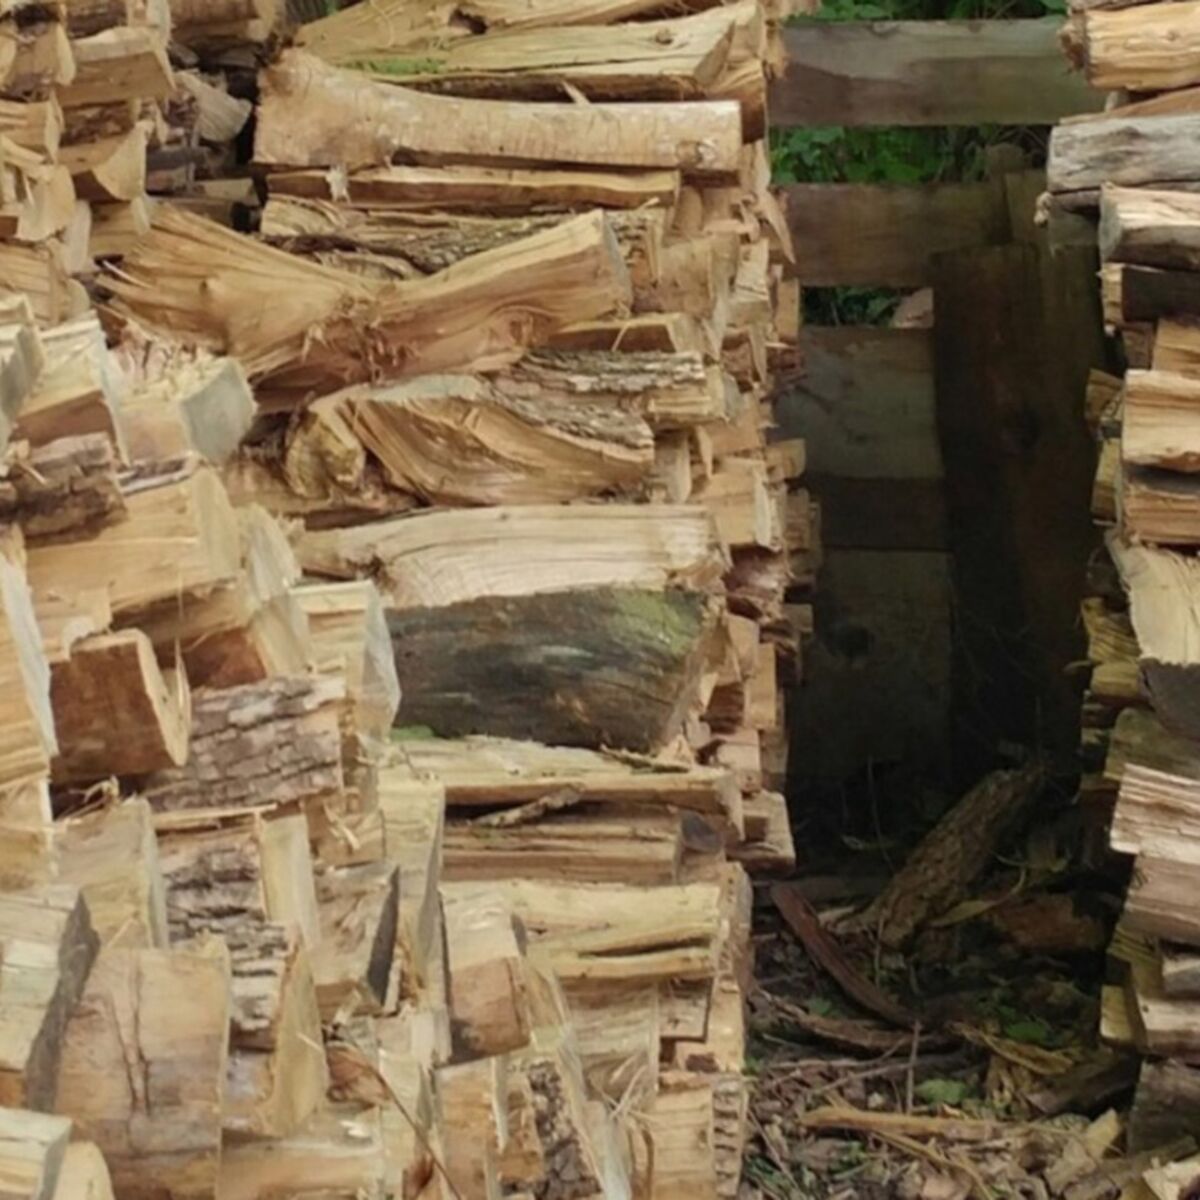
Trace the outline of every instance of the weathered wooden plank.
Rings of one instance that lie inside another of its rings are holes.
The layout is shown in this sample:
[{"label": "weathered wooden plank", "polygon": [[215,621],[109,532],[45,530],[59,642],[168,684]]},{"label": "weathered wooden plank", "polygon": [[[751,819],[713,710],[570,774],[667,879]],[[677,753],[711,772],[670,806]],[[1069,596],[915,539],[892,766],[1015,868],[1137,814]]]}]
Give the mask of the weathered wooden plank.
[{"label": "weathered wooden plank", "polygon": [[805,367],[803,378],[777,404],[777,419],[786,436],[805,438],[808,471],[857,479],[939,479],[943,473],[936,426],[933,369],[932,335],[929,330],[847,326],[833,327],[808,326],[801,331],[800,343]]},{"label": "weathered wooden plank", "polygon": [[798,184],[786,188],[788,218],[793,240],[802,251],[798,256],[797,272],[802,286],[838,286],[919,287],[931,282],[930,260],[934,254],[1007,242],[1010,228],[1003,187],[994,183],[937,183],[916,185]]},{"label": "weathered wooden plank", "polygon": [[857,478],[808,472],[805,483],[821,504],[821,542],[828,548],[887,550],[945,550],[948,544],[946,506],[944,483],[941,479],[907,479]]},{"label": "weathered wooden plank", "polygon": [[1032,20],[804,22],[783,31],[788,68],[770,91],[770,111],[774,125],[876,126],[973,125],[980,124],[1049,125],[1066,116],[1100,109],[1104,95],[1090,88],[1081,74],[1071,71],[1056,38],[1061,21],[1052,17]]}]

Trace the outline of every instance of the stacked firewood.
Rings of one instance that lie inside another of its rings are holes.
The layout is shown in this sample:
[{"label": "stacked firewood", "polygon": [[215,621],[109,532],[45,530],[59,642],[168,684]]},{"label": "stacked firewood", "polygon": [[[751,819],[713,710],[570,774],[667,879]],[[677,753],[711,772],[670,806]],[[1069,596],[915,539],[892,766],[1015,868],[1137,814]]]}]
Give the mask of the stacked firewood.
[{"label": "stacked firewood", "polygon": [[175,1],[169,11],[110,3],[5,9],[0,306],[0,660],[6,721],[0,747],[0,1191],[31,1198],[433,1200],[731,1197],[737,1190],[746,1115],[744,1000],[751,976],[749,871],[784,871],[795,861],[786,808],[783,693],[797,678],[819,552],[818,515],[802,487],[803,444],[771,439],[771,395],[793,363],[799,309],[785,220],[769,184],[764,102],[786,4],[622,0],[373,1],[314,21],[284,50],[286,14],[263,0]]},{"label": "stacked firewood", "polygon": [[1114,4],[1077,2],[1063,35],[1068,51],[1095,86],[1112,92],[1106,112],[1066,122],[1053,133],[1049,171],[1051,208],[1098,216],[1104,320],[1120,341],[1127,370],[1122,376],[1094,375],[1086,406],[1100,445],[1093,511],[1107,532],[1084,611],[1093,667],[1085,745],[1092,770],[1085,791],[1108,810],[1111,848],[1132,858],[1132,877],[1111,955],[1122,982],[1106,990],[1102,1031],[1110,1040],[1135,1046],[1145,1057],[1130,1132],[1134,1150],[1160,1145],[1180,1133],[1193,1134],[1200,1115],[1200,915],[1195,890],[1200,872],[1200,644],[1196,636],[1200,578],[1200,311],[1200,156],[1196,154],[1200,5],[1193,3]]}]

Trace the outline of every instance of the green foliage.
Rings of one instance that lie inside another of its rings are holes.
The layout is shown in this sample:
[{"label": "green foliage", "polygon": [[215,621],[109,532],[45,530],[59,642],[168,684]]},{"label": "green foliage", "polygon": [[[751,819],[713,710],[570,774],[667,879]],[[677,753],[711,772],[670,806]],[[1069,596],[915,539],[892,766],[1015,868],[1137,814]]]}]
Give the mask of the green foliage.
[{"label": "green foliage", "polygon": [[368,58],[348,61],[343,65],[349,68],[377,75],[404,77],[438,74],[444,70],[443,65],[440,61],[430,58],[416,58],[390,57],[388,58]]},{"label": "green foliage", "polygon": [[431,727],[423,725],[410,725],[393,728],[390,734],[390,740],[394,742],[403,742],[434,739],[438,736]]},{"label": "green foliage", "polygon": [[971,1090],[968,1084],[960,1080],[936,1078],[931,1078],[920,1083],[915,1089],[915,1096],[926,1104],[933,1105],[960,1106],[967,1097]]}]

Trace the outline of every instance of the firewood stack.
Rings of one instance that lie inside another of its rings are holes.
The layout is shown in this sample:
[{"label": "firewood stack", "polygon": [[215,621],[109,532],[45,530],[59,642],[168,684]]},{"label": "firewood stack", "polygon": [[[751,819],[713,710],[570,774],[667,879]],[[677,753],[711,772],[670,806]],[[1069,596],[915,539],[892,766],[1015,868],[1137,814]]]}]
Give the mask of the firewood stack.
[{"label": "firewood stack", "polygon": [[1063,33],[1068,53],[1096,87],[1111,91],[1107,112],[1069,121],[1053,132],[1049,177],[1051,209],[1098,216],[1104,319],[1123,347],[1127,370],[1122,378],[1095,374],[1086,405],[1101,448],[1092,509],[1106,532],[1107,557],[1098,563],[1084,613],[1094,663],[1084,743],[1094,769],[1084,791],[1109,807],[1111,848],[1134,859],[1132,878],[1111,955],[1124,983],[1106,990],[1102,1032],[1145,1055],[1131,1126],[1132,1150],[1159,1145],[1181,1131],[1194,1132],[1200,1113],[1200,910],[1195,899],[1200,873],[1200,650],[1195,631],[1200,582],[1200,296],[1200,159],[1197,155],[1200,3],[1129,4],[1077,1]]},{"label": "firewood stack", "polygon": [[[108,3],[7,9],[0,307],[0,652],[7,710],[0,757],[0,1141],[0,1173],[14,1196],[132,1200],[615,1198],[733,1197],[746,1121],[743,1004],[751,976],[749,871],[784,871],[795,861],[785,802],[784,689],[798,679],[820,524],[802,488],[803,444],[769,440],[772,388],[793,363],[799,309],[785,222],[768,184],[764,99],[786,3],[615,3],[383,0],[307,24],[284,50],[286,14],[265,3],[174,1],[169,11]],[[237,151],[258,63],[254,193]],[[230,227],[256,197],[265,197],[256,234]]]}]

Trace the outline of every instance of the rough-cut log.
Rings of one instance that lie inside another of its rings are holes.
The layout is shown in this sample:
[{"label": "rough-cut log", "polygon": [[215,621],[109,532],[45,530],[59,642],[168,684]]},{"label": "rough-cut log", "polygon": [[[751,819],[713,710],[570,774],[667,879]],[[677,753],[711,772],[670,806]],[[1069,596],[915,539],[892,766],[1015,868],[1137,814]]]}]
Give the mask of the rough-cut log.
[{"label": "rough-cut log", "polygon": [[260,1137],[286,1137],[297,1133],[323,1103],[328,1080],[316,994],[308,953],[295,933],[280,925],[249,922],[239,926],[227,937],[231,952],[233,1000],[229,1069],[223,1112],[224,1128],[235,1133]]},{"label": "rough-cut log", "polygon": [[269,922],[295,931],[306,945],[314,947],[320,938],[320,921],[308,843],[308,828],[304,815],[209,814],[202,811],[158,818],[161,869],[166,891],[166,909],[171,939],[179,943],[206,932],[224,934],[232,943],[242,926],[253,927]]},{"label": "rough-cut log", "polygon": [[1200,125],[1200,113],[1165,117],[1105,117],[1076,124],[1058,125],[1051,134],[1047,181],[1051,193],[1096,193],[1091,207],[1098,205],[1100,189],[1106,184],[1165,187],[1175,182],[1194,182],[1198,175],[1196,141]]},{"label": "rough-cut log", "polygon": [[1184,0],[1176,3],[1148,3],[1121,10],[1095,10],[1081,14],[1078,28],[1088,81],[1097,89],[1153,92],[1180,88],[1200,82],[1200,7],[1196,0]]},{"label": "rough-cut log", "polygon": [[215,1200],[231,1011],[229,955],[216,941],[182,951],[106,949],[100,954],[67,1030],[58,1081],[58,1111],[74,1120],[77,1134],[98,1144],[107,1160],[117,1194],[129,1200]]},{"label": "rough-cut log", "polygon": [[88,535],[104,526],[125,518],[127,505],[117,478],[118,465],[111,441],[100,433],[60,439],[11,456],[7,463],[7,478],[0,482],[0,521],[19,522],[28,542],[34,543]]},{"label": "rough-cut log", "polygon": [[30,581],[35,595],[44,591],[69,596],[107,586],[115,618],[133,621],[156,605],[170,603],[177,612],[189,597],[197,597],[234,580],[240,567],[235,514],[217,475],[207,467],[125,484],[128,519],[103,529],[86,541],[31,548],[28,558]]},{"label": "rough-cut log", "polygon": [[112,775],[131,776],[182,765],[187,759],[190,718],[190,694],[185,673],[174,671],[163,672],[156,661],[152,644],[141,630],[133,629],[79,640],[72,646],[69,659],[54,665],[51,680],[51,697],[60,751],[51,768],[56,783],[89,782]]},{"label": "rough-cut log", "polygon": [[46,364],[46,354],[42,339],[36,327],[34,310],[25,295],[5,295],[0,292],[0,451],[7,448],[14,421],[33,393]]},{"label": "rough-cut log", "polygon": [[[1137,855],[1121,919],[1130,930],[1152,937],[1193,944],[1200,942],[1200,908],[1192,882],[1196,871],[1196,861],[1178,861],[1151,853]],[[1134,787],[1141,787],[1144,781],[1136,781]]]},{"label": "rough-cut log", "polygon": [[355,581],[342,583],[308,585],[294,590],[295,599],[307,616],[315,665],[319,672],[344,679],[346,685],[349,729],[356,739],[386,740],[402,698],[389,639],[381,595],[373,581]]},{"label": "rough-cut log", "polygon": [[399,165],[358,171],[339,181],[326,170],[281,171],[268,177],[271,196],[291,196],[330,201],[344,197],[350,203],[364,207],[379,206],[401,211],[429,212],[436,217],[451,211],[525,214],[530,210],[563,212],[595,208],[633,211],[651,206],[672,207],[679,192],[679,174],[673,171],[618,172],[457,166],[438,167]]},{"label": "rough-cut log", "polygon": [[56,88],[57,99],[66,108],[126,102],[131,99],[164,100],[170,97],[175,87],[163,37],[155,30],[144,26],[108,29],[71,43],[77,72],[67,86]]},{"label": "rough-cut log", "polygon": [[[402,154],[448,163],[470,161],[517,166],[533,164],[680,169],[699,175],[735,176],[742,145],[740,105],[731,101],[605,105],[541,104],[534,111],[523,103],[433,96],[383,83],[374,83],[352,72],[332,68],[308,54],[293,49],[263,75],[254,157],[261,163],[286,167],[343,166],[350,168],[385,165]],[[298,123],[295,106],[300,96],[324,119]]]},{"label": "rough-cut log", "polygon": [[482,890],[470,894],[452,893],[443,898],[453,1034],[462,1058],[487,1057],[514,1051],[528,1044],[530,1036],[530,1015],[523,954],[514,925],[513,912],[501,893]]},{"label": "rough-cut log", "polygon": [[0,203],[0,237],[28,242],[39,242],[62,232],[69,225],[75,209],[74,189],[71,184],[70,173],[63,165],[47,163],[40,153],[17,146],[0,135],[0,144],[4,149],[4,160],[0,165],[0,184],[4,198]]},{"label": "rough-cut log", "polygon": [[63,118],[62,111],[55,99],[24,102],[0,100],[0,134],[22,148],[34,151],[51,161],[56,159],[62,135]]},{"label": "rough-cut log", "polygon": [[71,1132],[71,1122],[61,1117],[15,1108],[2,1108],[0,1112],[0,1191],[14,1200],[56,1200]]},{"label": "rough-cut log", "polygon": [[232,458],[255,416],[254,398],[239,361],[228,358],[177,361],[131,392],[121,404],[130,460],[169,460],[193,451],[216,466]]},{"label": "rough-cut log", "polygon": [[696,702],[701,669],[710,649],[715,613],[711,600],[700,593],[675,589],[654,592],[602,588],[541,595],[483,597],[435,608],[412,608],[389,612],[389,626],[396,649],[397,671],[405,687],[404,719],[449,736],[478,733],[520,738],[535,735],[563,745],[614,746],[649,752],[660,747],[679,731],[690,707]]},{"label": "rough-cut log", "polygon": [[5,966],[0,982],[0,1006],[5,1014],[0,1046],[0,1105],[50,1110],[54,1104],[66,1025],[82,992],[99,946],[90,922],[87,906],[78,889],[70,885],[56,884],[33,891],[0,896],[0,952]]},{"label": "rough-cut log", "polygon": [[151,224],[152,205],[148,197],[139,196],[130,201],[95,205],[90,208],[91,222],[86,244],[88,254],[94,260],[123,258],[150,230]]},{"label": "rough-cut log", "polygon": [[115,1200],[110,1174],[102,1153],[93,1142],[74,1142],[67,1146],[59,1174],[57,1190],[53,1194],[53,1200]]},{"label": "rough-cut log", "polygon": [[301,562],[309,573],[344,578],[371,576],[381,588],[388,611],[426,608],[488,598],[594,587],[660,588],[673,586],[708,589],[717,585],[725,563],[706,512],[689,506],[607,505],[504,507],[470,510],[443,510],[370,525],[304,533],[297,548]]},{"label": "rough-cut log", "polygon": [[313,968],[322,1020],[328,1022],[339,1016],[381,1012],[386,998],[397,938],[399,884],[397,867],[386,863],[327,869],[318,876],[317,886],[322,935],[313,957]]},{"label": "rough-cut log", "polygon": [[170,0],[172,37],[182,45],[196,52],[216,52],[224,48],[235,48],[263,44],[283,29],[287,19],[286,6],[276,0],[219,0],[215,3],[195,0]]},{"label": "rough-cut log", "polygon": [[102,946],[111,945],[128,948],[167,948],[168,934],[165,892],[151,810],[145,799],[133,798],[57,822],[55,826],[61,879],[78,887],[87,903],[91,920]]},{"label": "rough-cut log", "polygon": [[155,332],[241,359],[251,376],[268,382],[273,389],[300,389],[304,396],[378,378],[502,366],[563,324],[607,314],[625,303],[629,295],[628,277],[612,232],[600,213],[581,216],[526,239],[474,257],[427,279],[383,284],[343,270],[325,267],[263,245],[206,220],[166,209],[156,216],[154,231],[124,263],[122,277],[112,282],[121,310]]},{"label": "rough-cut log", "polygon": [[146,133],[139,125],[128,132],[94,141],[66,146],[60,153],[60,160],[70,171],[77,196],[81,199],[93,202],[130,202],[144,194],[146,183]]},{"label": "rough-cut log", "polygon": [[67,319],[73,308],[70,283],[65,265],[63,248],[60,242],[51,240],[35,245],[22,245],[10,242],[0,246],[0,276],[4,281],[0,299],[22,294],[28,298],[39,326],[54,325]]},{"label": "rough-cut log", "polygon": [[1136,264],[1153,267],[1194,270],[1200,267],[1200,195],[1188,192],[1106,186],[1101,193],[1100,247],[1105,261]]},{"label": "rough-cut log", "polygon": [[0,696],[4,697],[0,725],[0,786],[22,785],[48,776],[51,758],[58,750],[50,701],[50,674],[26,580],[7,558],[0,556]]},{"label": "rough-cut log", "polygon": [[1192,473],[1200,471],[1200,457],[1195,440],[1200,427],[1200,383],[1184,375],[1160,370],[1150,371],[1130,371],[1126,377],[1124,393],[1121,450],[1123,460],[1128,464]]}]

